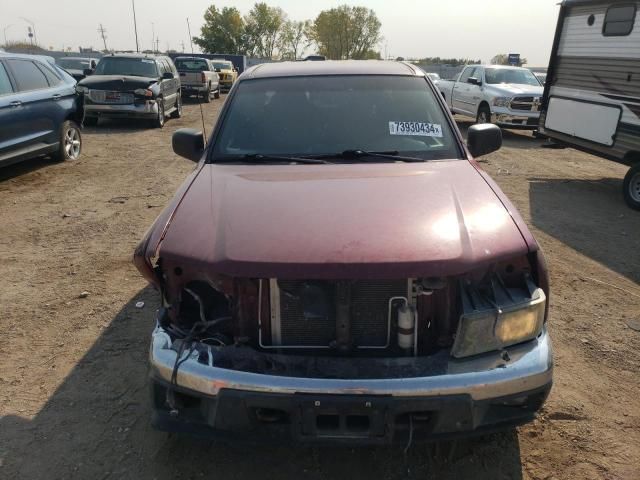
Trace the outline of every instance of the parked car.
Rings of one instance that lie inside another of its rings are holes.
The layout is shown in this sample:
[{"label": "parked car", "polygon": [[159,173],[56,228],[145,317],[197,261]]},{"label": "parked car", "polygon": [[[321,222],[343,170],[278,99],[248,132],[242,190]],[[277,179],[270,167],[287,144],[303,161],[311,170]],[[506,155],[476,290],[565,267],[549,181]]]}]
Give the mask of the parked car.
[{"label": "parked car", "polygon": [[219,77],[211,60],[199,57],[175,57],[174,63],[180,76],[182,97],[195,94],[203,99],[206,103],[210,102],[212,97],[218,99],[220,95]]},{"label": "parked car", "polygon": [[271,63],[247,70],[229,96],[206,148],[200,131],[180,129],[173,136],[173,150],[198,165],[137,247],[133,258],[137,268],[163,295],[152,337],[150,354],[154,425],[160,429],[258,441],[291,438],[298,442],[381,443],[475,433],[528,422],[544,402],[552,382],[552,352],[546,325],[549,282],[541,250],[513,205],[473,158],[500,148],[502,133],[496,125],[471,126],[466,144],[440,94],[419,69],[405,63],[368,61]]},{"label": "parked car", "polygon": [[182,102],[180,92],[181,83],[177,70],[169,57],[140,54],[120,54],[106,56],[100,59],[94,72],[86,71],[89,76],[78,83],[77,90],[84,98],[84,125],[97,125],[99,118],[129,118],[150,120],[152,125],[158,128],[162,128],[168,115],[178,119],[182,114]]},{"label": "parked car", "polygon": [[470,65],[465,67],[455,81],[442,80],[438,81],[438,88],[453,112],[476,118],[477,123],[494,123],[504,128],[515,129],[536,129],[538,125],[543,87],[531,71],[521,67]]},{"label": "parked car", "polygon": [[95,70],[98,59],[94,58],[76,57],[64,57],[56,59],[56,64],[66,71],[68,73],[75,79],[79,81],[86,77],[85,70]]},{"label": "parked car", "polygon": [[637,12],[640,6],[631,2],[621,3],[613,0],[565,1],[561,5],[553,49],[550,57],[549,74],[551,80],[545,89],[540,126],[540,132],[555,142],[597,155],[630,167],[622,183],[623,198],[631,209],[640,210],[640,69],[640,16]]},{"label": "parked car", "polygon": [[220,87],[222,91],[229,91],[235,82],[238,76],[238,73],[232,62],[224,60],[214,59],[212,62],[215,70],[219,75],[219,79]]},{"label": "parked car", "polygon": [[63,70],[50,63],[46,57],[5,53],[0,53],[0,166],[5,166],[41,155],[51,155],[58,160],[79,159],[82,149],[82,137],[79,125],[82,117],[81,105],[75,91],[75,80]]}]

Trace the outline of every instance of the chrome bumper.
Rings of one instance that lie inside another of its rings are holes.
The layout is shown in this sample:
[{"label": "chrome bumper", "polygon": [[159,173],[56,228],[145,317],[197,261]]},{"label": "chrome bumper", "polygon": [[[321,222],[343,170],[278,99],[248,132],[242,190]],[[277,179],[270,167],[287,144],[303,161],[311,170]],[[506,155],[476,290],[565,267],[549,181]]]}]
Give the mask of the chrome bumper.
[{"label": "chrome bumper", "polygon": [[[177,375],[177,386],[208,396],[216,396],[223,389],[250,392],[293,394],[299,393],[361,395],[390,395],[396,397],[426,397],[461,394],[468,394],[475,400],[484,400],[516,394],[547,386],[551,383],[553,366],[551,341],[545,328],[540,337],[525,344],[505,349],[509,356],[496,352],[463,360],[450,358],[443,374],[431,374],[421,377],[373,379],[335,379],[288,377],[252,373],[215,367],[210,356],[209,365],[198,362],[198,353],[194,353],[180,365]],[[151,377],[170,383],[177,354],[171,347],[170,336],[158,325],[152,335],[150,354]]]},{"label": "chrome bumper", "polygon": [[491,123],[502,126],[506,128],[514,128],[533,129],[537,128],[540,115],[540,112],[526,112],[528,111],[517,112],[507,109],[500,109],[492,111]]},{"label": "chrome bumper", "polygon": [[89,104],[85,103],[84,107],[85,115],[94,116],[128,116],[142,116],[155,117],[158,113],[158,104],[154,101],[147,101],[143,104],[126,104],[122,105],[100,104]]},{"label": "chrome bumper", "polygon": [[182,84],[181,89],[182,91],[189,92],[198,92],[203,93],[209,90],[209,86],[207,85],[199,85],[201,84],[196,85]]}]

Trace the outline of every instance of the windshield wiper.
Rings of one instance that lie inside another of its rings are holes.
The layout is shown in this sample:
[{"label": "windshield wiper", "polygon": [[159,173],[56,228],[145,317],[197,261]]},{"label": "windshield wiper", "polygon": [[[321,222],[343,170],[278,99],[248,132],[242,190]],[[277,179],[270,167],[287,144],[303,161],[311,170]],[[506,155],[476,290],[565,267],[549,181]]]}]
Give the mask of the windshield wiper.
[{"label": "windshield wiper", "polygon": [[239,161],[255,163],[260,163],[266,161],[279,161],[292,163],[313,164],[330,164],[332,163],[321,158],[311,157],[301,157],[281,155],[257,154],[246,154],[231,159],[227,159],[219,161],[221,163],[233,161]]},{"label": "windshield wiper", "polygon": [[425,162],[425,159],[416,157],[401,156],[398,151],[368,151],[358,149],[354,150],[346,150],[340,153],[322,155],[312,156],[316,159],[329,159],[333,158],[340,159],[360,159],[369,157],[376,158],[382,158],[402,162]]}]

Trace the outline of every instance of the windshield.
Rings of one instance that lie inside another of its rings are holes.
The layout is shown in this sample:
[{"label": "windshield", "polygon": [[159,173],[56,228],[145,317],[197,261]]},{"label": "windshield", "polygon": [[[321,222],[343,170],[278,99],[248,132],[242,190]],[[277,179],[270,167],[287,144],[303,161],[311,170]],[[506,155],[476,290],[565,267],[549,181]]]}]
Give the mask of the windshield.
[{"label": "windshield", "polygon": [[90,61],[85,59],[71,58],[62,58],[57,60],[58,65],[66,69],[82,70],[91,68]]},{"label": "windshield", "polygon": [[205,60],[195,59],[176,59],[175,65],[178,70],[194,71],[198,72],[207,71],[209,70],[209,65]]},{"label": "windshield", "polygon": [[233,68],[233,64],[230,62],[213,62],[214,66],[215,69],[226,70],[232,70]]},{"label": "windshield", "polygon": [[96,68],[95,75],[120,75],[135,76],[157,78],[158,74],[155,61],[153,59],[139,58],[109,57],[104,57],[99,62]]},{"label": "windshield", "polygon": [[224,119],[213,150],[214,161],[222,161],[249,155],[274,155],[293,156],[328,155],[350,150],[389,152],[426,159],[460,158],[455,139],[444,114],[424,78],[418,77],[362,75],[354,76],[336,76],[287,77],[249,80],[240,83]]},{"label": "windshield", "polygon": [[485,71],[485,75],[486,83],[491,84],[518,84],[536,86],[541,86],[541,84],[530,70],[524,69],[492,68],[487,68]]}]

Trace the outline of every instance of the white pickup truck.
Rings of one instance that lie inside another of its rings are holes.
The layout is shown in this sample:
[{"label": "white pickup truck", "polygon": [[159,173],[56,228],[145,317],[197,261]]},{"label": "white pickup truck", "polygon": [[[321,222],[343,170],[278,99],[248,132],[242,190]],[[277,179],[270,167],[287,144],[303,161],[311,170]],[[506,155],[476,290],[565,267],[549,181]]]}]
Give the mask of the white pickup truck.
[{"label": "white pickup truck", "polygon": [[467,65],[455,81],[439,80],[437,86],[453,113],[475,117],[478,123],[494,123],[504,128],[515,129],[537,129],[540,115],[541,99],[543,95],[544,88],[530,70],[522,67]]},{"label": "white pickup truck", "polygon": [[179,73],[181,82],[181,92],[183,96],[193,95],[194,94],[201,98],[208,104],[212,97],[218,99],[220,94],[219,76],[210,60],[199,57],[175,57],[174,62],[176,68]]}]

